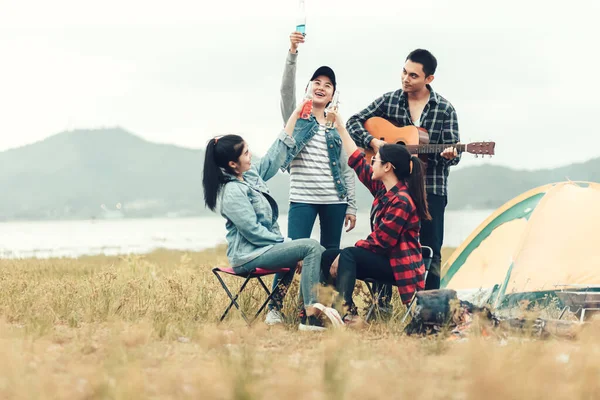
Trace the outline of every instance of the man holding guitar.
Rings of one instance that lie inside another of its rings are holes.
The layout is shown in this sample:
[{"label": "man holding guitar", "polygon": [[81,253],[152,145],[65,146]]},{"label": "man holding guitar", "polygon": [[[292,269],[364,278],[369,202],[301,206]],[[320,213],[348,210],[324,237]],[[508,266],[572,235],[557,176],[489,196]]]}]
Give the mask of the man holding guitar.
[{"label": "man holding guitar", "polygon": [[[460,141],[456,111],[451,103],[434,91],[430,85],[434,79],[437,63],[436,59],[428,50],[418,49],[413,51],[407,56],[402,73],[402,89],[387,93],[377,99],[366,108],[350,118],[347,123],[347,129],[357,145],[376,152],[387,142],[373,136],[376,132],[365,127],[365,122],[374,117],[380,117],[399,127],[411,126],[427,132],[431,145],[443,145],[443,152],[429,155],[426,160],[427,166],[425,177],[425,185],[429,211],[433,220],[427,221],[423,220],[420,232],[420,240],[422,245],[430,246],[433,250],[434,256],[429,272],[425,289],[438,289],[440,285],[441,253],[444,229],[444,215],[447,202],[447,179],[450,166],[458,164],[460,157],[455,146]],[[391,295],[391,288],[387,292]]]}]

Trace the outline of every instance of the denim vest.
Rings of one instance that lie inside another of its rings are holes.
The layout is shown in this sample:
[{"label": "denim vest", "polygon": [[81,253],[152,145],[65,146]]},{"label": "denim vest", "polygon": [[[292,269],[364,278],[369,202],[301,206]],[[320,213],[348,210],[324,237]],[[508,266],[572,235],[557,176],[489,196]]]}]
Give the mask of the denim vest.
[{"label": "denim vest", "polygon": [[[346,198],[348,194],[348,188],[342,172],[340,162],[342,146],[342,141],[338,131],[334,128],[332,129],[326,129],[325,136],[329,160],[329,164],[332,174],[335,187],[340,200]],[[295,147],[289,151],[286,159],[281,170],[289,170],[290,165],[294,158],[302,151],[304,147],[316,134],[319,128],[319,123],[313,115],[310,115],[309,119],[298,119],[294,128],[293,137],[296,143]]]}]

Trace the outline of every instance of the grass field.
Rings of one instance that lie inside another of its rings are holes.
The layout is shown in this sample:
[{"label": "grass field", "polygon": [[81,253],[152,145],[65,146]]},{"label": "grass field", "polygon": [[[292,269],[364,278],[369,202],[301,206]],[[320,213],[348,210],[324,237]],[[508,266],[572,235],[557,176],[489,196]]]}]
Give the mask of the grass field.
[{"label": "grass field", "polygon": [[[260,321],[248,329],[237,313],[220,325],[217,321],[228,300],[210,270],[213,265],[226,265],[223,248],[196,253],[160,251],[144,256],[102,257],[44,260],[0,260],[0,399],[176,399],[376,399],[385,398],[452,399],[526,399],[598,398],[600,391],[600,328],[592,323],[577,340],[538,340],[528,337],[490,338],[474,337],[465,342],[448,342],[442,337],[415,338],[403,336],[399,322],[376,323],[359,330],[332,331],[321,334],[299,332],[292,321],[285,327],[268,328]],[[251,309],[261,296],[257,288],[252,288],[242,304]],[[291,310],[295,287],[286,299],[286,310]]]}]

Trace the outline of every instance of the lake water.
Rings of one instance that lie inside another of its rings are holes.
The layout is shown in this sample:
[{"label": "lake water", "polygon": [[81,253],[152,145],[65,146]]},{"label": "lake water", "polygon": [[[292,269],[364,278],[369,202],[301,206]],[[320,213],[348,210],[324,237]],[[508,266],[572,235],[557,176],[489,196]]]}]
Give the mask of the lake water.
[{"label": "lake water", "polygon": [[[224,219],[219,216],[207,216],[195,218],[75,221],[11,222],[0,223],[0,258],[19,258],[76,257],[81,255],[146,253],[159,248],[198,251],[224,243],[225,233]],[[446,211],[444,246],[456,247],[482,222],[494,211]],[[369,232],[368,213],[359,214],[356,228],[351,232],[342,234],[342,247],[353,245],[358,240],[366,237]],[[279,220],[283,234],[287,233],[287,215],[282,215]],[[318,220],[312,236],[318,240]]]}]

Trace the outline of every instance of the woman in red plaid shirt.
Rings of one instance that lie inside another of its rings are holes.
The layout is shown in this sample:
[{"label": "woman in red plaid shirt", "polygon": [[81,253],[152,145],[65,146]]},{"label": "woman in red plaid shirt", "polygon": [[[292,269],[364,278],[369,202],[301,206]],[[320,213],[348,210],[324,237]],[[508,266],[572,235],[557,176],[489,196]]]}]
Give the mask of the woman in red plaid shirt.
[{"label": "woman in red plaid shirt", "polygon": [[424,186],[424,169],[418,157],[412,156],[404,145],[390,144],[381,147],[369,164],[364,154],[356,145],[347,131],[341,117],[337,113],[336,122],[338,131],[343,141],[344,150],[350,155],[348,163],[355,171],[359,179],[370,191],[374,197],[371,212],[371,233],[365,240],[359,240],[353,248],[326,250],[322,257],[322,270],[328,281],[333,281],[351,315],[357,314],[352,298],[356,279],[373,278],[383,281],[396,282],[403,304],[409,303],[415,291],[424,289],[425,268],[423,262],[419,237],[421,220],[431,219],[428,211]]}]

